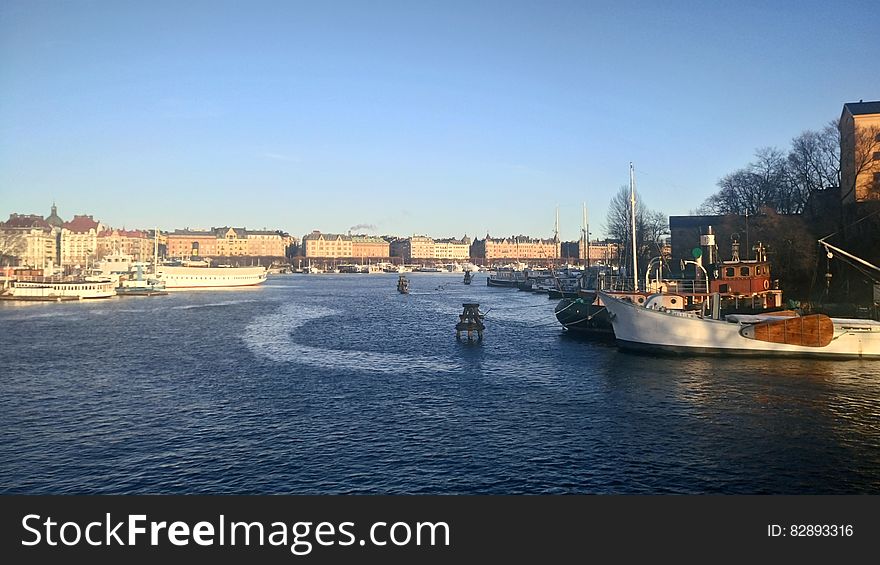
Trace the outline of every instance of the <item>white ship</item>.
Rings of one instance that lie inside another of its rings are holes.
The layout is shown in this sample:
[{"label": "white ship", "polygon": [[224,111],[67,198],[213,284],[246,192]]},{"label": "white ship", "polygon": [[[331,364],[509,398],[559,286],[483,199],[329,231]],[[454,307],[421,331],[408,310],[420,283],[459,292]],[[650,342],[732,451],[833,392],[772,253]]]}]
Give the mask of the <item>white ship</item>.
[{"label": "white ship", "polygon": [[29,301],[63,301],[67,300],[109,298],[115,296],[115,281],[106,279],[86,280],[46,281],[37,282],[25,281],[13,281],[10,288],[1,296],[5,299]]},{"label": "white ship", "polygon": [[242,287],[259,285],[265,282],[267,277],[267,269],[261,266],[253,267],[210,267],[206,262],[190,262],[177,265],[159,265],[154,277],[169,291],[199,289],[216,289]]}]

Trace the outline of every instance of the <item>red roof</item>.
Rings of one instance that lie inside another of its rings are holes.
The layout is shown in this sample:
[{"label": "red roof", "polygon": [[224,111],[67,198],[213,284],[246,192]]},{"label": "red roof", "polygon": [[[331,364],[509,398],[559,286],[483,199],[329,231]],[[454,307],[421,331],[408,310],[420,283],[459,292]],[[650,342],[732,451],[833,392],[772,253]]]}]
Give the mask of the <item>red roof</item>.
[{"label": "red roof", "polygon": [[38,228],[51,229],[51,227],[41,216],[35,215],[30,215],[10,214],[9,220],[1,225],[6,228]]},{"label": "red roof", "polygon": [[63,227],[73,232],[84,233],[92,229],[97,230],[99,223],[93,220],[92,215],[75,215],[73,220],[64,223]]}]

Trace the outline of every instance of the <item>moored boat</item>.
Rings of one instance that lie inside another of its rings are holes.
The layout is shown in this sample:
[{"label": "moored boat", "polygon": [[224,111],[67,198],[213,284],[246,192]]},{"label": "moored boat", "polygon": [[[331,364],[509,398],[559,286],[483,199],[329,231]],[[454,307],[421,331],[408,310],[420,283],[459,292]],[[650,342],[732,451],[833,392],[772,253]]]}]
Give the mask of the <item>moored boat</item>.
[{"label": "moored boat", "polygon": [[12,281],[9,288],[0,298],[8,300],[37,301],[58,301],[109,298],[115,295],[115,282],[109,279],[88,280],[80,279],[75,280],[17,281]]},{"label": "moored boat", "polygon": [[218,267],[183,265],[159,265],[155,277],[168,291],[200,289],[215,289],[253,286],[265,283],[267,274],[266,270],[263,266],[251,267]]},{"label": "moored boat", "polygon": [[710,354],[848,358],[880,358],[880,321],[830,317],[820,314],[800,317],[792,314],[729,315],[724,318],[707,317],[696,311],[683,310],[670,302],[677,297],[679,306],[683,301],[677,294],[651,295],[642,306],[615,298],[610,294],[599,292],[600,297],[608,311],[618,345],[625,349],[643,350],[695,355]]}]

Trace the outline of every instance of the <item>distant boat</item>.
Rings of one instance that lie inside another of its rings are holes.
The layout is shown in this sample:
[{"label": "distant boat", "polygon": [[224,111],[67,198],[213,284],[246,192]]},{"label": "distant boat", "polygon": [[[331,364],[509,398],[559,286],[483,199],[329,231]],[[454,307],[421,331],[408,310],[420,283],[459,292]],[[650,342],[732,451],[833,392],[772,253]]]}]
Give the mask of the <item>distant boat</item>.
[{"label": "distant boat", "polygon": [[467,271],[464,271],[464,276],[463,283],[466,285],[470,285],[472,281],[472,277],[471,273],[468,269]]},{"label": "distant boat", "polygon": [[170,291],[200,289],[215,289],[240,287],[260,285],[266,281],[267,271],[263,266],[249,267],[210,267],[207,262],[189,262],[185,265],[159,265],[155,276],[156,280],[165,285],[165,289]]},{"label": "distant boat", "polygon": [[525,271],[515,269],[512,267],[499,267],[491,271],[487,281],[487,286],[513,288],[517,288],[526,278]]},{"label": "distant boat", "polygon": [[399,277],[397,287],[398,292],[402,294],[409,294],[409,285],[407,277],[402,274]]},{"label": "distant boat", "polygon": [[87,280],[82,279],[58,281],[12,281],[10,288],[0,297],[7,300],[38,301],[58,301],[109,298],[115,296],[115,282],[109,278],[97,279]]}]

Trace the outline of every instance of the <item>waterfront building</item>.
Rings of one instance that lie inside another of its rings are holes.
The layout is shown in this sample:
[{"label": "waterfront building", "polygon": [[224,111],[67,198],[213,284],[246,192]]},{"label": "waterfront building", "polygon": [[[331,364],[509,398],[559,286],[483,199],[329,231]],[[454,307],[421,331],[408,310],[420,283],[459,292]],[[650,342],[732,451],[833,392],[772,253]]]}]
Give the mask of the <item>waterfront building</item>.
[{"label": "waterfront building", "polygon": [[467,261],[470,259],[470,247],[472,243],[471,239],[466,235],[460,239],[448,238],[434,240],[434,258],[440,260]]},{"label": "waterfront building", "polygon": [[0,222],[0,259],[5,263],[12,263],[17,266],[51,270],[57,263],[56,229],[39,215],[22,215],[12,213],[6,222]]},{"label": "waterfront building", "polygon": [[146,262],[151,262],[154,254],[154,241],[147,232],[139,230],[111,229],[106,229],[98,233],[96,257],[100,259],[112,254],[122,254],[131,256],[133,261]]},{"label": "waterfront building", "polygon": [[492,238],[488,233],[485,239],[475,239],[471,247],[471,260],[488,263],[499,261],[556,260],[561,257],[561,243],[558,238],[540,239],[521,235],[504,238]]},{"label": "waterfront building", "polygon": [[352,250],[352,240],[351,236],[340,234],[325,234],[316,230],[302,237],[302,246],[303,256],[308,257],[335,258],[349,258],[353,257]]},{"label": "waterfront building", "polygon": [[287,252],[289,235],[285,234],[281,231],[263,230],[247,230],[247,255],[257,257],[275,257],[282,258],[287,256]]},{"label": "waterfront building", "polygon": [[92,215],[75,215],[71,221],[63,223],[61,231],[61,264],[67,267],[79,266],[86,267],[90,261],[94,260],[98,247],[98,234],[105,229],[102,223],[93,219]]},{"label": "waterfront building", "polygon": [[[620,245],[619,241],[610,239],[592,239],[589,244],[589,261],[591,265],[604,265],[608,266],[617,265],[618,259],[620,254],[619,249]],[[577,257],[581,262],[585,262],[587,258],[587,247],[583,240],[579,240],[577,243]]]},{"label": "waterfront building", "polygon": [[841,201],[846,204],[880,200],[880,101],[864,102],[844,104],[838,125],[840,134],[841,183]]},{"label": "waterfront building", "polygon": [[167,234],[166,253],[166,257],[173,258],[208,257],[218,256],[218,240],[213,230],[192,230],[188,229],[178,230]]},{"label": "waterfront building", "polygon": [[386,258],[390,257],[390,245],[388,241],[381,237],[362,235],[354,235],[349,237],[351,238],[351,257],[358,258]]},{"label": "waterfront building", "polygon": [[243,228],[221,227],[223,228],[214,228],[213,231],[217,240],[217,248],[216,255],[223,257],[233,257],[249,255],[248,248],[248,232]]}]

